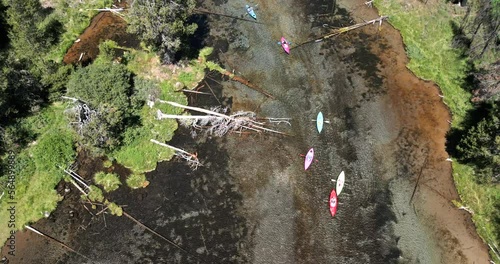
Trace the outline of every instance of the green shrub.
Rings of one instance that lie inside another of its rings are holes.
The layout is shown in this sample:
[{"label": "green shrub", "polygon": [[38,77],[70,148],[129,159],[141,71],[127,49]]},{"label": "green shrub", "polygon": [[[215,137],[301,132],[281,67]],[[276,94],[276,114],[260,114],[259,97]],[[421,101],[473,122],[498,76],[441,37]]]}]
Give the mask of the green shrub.
[{"label": "green shrub", "polygon": [[[104,196],[102,191],[99,187],[92,185],[91,184],[87,197],[90,200],[94,202],[103,202],[104,200]],[[94,208],[95,210],[95,206],[91,206]],[[83,199],[86,197],[82,197]]]},{"label": "green shrub", "polygon": [[122,216],[123,212],[123,208],[114,203],[107,200],[106,201],[105,205],[106,204],[109,210],[112,215],[121,216]]},{"label": "green shrub", "polygon": [[141,173],[133,173],[135,174],[131,174],[127,179],[126,182],[129,187],[133,189],[144,188],[150,183],[146,180],[145,174]]},{"label": "green shrub", "polygon": [[94,179],[95,182],[103,187],[106,192],[110,192],[115,190],[118,189],[121,184],[119,177],[116,174],[112,173],[99,172],[95,174]]},{"label": "green shrub", "polygon": [[110,160],[108,159],[103,162],[103,167],[106,168],[111,168],[113,166],[113,162]]},{"label": "green shrub", "polygon": [[53,130],[42,136],[38,139],[36,145],[34,145],[32,155],[38,170],[50,172],[57,170],[61,170],[60,167],[65,168],[73,162],[75,158],[75,151],[73,147],[73,140],[71,134],[66,133],[62,133],[58,130]]}]

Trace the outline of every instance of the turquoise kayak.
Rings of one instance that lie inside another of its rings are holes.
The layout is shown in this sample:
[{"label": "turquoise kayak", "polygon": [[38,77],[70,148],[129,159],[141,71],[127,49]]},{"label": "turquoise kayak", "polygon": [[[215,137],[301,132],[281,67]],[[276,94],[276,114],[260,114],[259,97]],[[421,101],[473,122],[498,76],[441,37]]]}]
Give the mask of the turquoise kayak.
[{"label": "turquoise kayak", "polygon": [[252,18],[257,19],[257,17],[255,11],[254,12],[253,7],[251,7],[248,5],[245,6],[248,13]]},{"label": "turquoise kayak", "polygon": [[320,134],[323,128],[323,125],[324,121],[322,112],[319,112],[317,116],[316,123],[317,129]]}]

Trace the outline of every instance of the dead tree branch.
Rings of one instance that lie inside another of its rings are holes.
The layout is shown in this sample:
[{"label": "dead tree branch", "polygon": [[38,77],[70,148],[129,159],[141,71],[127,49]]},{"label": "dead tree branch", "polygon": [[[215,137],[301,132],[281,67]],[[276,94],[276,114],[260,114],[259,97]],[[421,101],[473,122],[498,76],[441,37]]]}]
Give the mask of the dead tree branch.
[{"label": "dead tree branch", "polygon": [[[83,185],[84,189],[86,190],[90,189],[89,185],[88,185],[85,183],[83,178],[74,171],[73,170],[69,168],[65,169],[61,167],[60,168],[73,179],[77,181],[79,184]],[[84,190],[83,193],[85,193]],[[78,188],[78,185],[77,186]]]},{"label": "dead tree branch", "polygon": [[75,250],[58,240],[48,235],[44,234],[31,226],[25,225],[25,228],[43,237],[55,242],[72,252],[76,254],[89,260],[91,260],[90,258],[82,254]]},{"label": "dead tree branch", "polygon": [[375,19],[361,23],[360,23],[346,27],[335,29],[331,32],[330,33],[315,39],[309,40],[305,42],[301,43],[294,47],[295,48],[296,48],[303,45],[314,42],[320,42],[324,40],[341,34],[364,26],[377,23],[381,26],[383,21],[389,18],[388,16],[382,16]]},{"label": "dead tree branch", "polygon": [[67,99],[73,101],[75,105],[64,112],[66,112],[73,116],[73,121],[69,123],[76,127],[77,132],[81,135],[83,127],[90,123],[93,119],[98,117],[99,112],[95,110],[90,108],[84,101],[77,98],[62,96],[63,99]]},{"label": "dead tree branch", "polygon": [[229,132],[233,132],[240,133],[246,130],[257,132],[269,132],[286,135],[285,133],[270,129],[264,127],[262,122],[257,122],[256,114],[252,112],[239,111],[234,114],[230,115],[223,114],[229,111],[227,108],[216,107],[211,110],[196,107],[186,106],[173,102],[159,100],[159,102],[169,104],[173,106],[208,114],[207,116],[170,115],[164,114],[158,109],[158,119],[170,118],[181,119],[194,119],[189,125],[196,129],[203,129],[208,133],[219,137],[223,136]]},{"label": "dead tree branch", "polygon": [[187,161],[189,166],[195,170],[200,166],[203,166],[201,162],[199,160],[197,156],[197,153],[190,153],[183,150],[164,143],[159,142],[159,141],[152,139],[150,139],[150,141],[161,146],[169,148],[174,150],[175,151],[175,155]]}]

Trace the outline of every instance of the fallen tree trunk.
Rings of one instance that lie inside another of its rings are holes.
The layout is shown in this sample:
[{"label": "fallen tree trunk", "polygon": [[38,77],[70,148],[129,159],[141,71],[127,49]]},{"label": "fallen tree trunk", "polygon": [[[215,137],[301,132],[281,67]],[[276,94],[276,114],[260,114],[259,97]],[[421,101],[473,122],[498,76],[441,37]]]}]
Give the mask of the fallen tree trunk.
[{"label": "fallen tree trunk", "polygon": [[309,43],[316,42],[314,43],[320,42],[324,40],[341,34],[367,25],[374,24],[378,22],[380,26],[381,25],[383,21],[389,18],[388,16],[382,16],[375,19],[361,23],[360,23],[346,27],[341,28],[333,30],[331,33],[325,35],[315,39],[309,40],[305,42],[299,44],[292,48],[296,48]]},{"label": "fallen tree trunk", "polygon": [[229,132],[233,132],[240,133],[244,130],[248,130],[256,132],[269,132],[286,135],[285,133],[264,127],[264,123],[255,121],[257,120],[255,113],[251,112],[238,112],[232,115],[226,115],[219,112],[227,112],[227,109],[214,108],[217,111],[213,111],[201,108],[183,105],[173,102],[158,100],[160,102],[169,104],[173,106],[208,114],[208,116],[195,116],[191,118],[186,115],[173,115],[163,114],[159,109],[157,113],[159,119],[169,118],[182,119],[195,119],[190,125],[196,129],[204,129],[209,133],[220,137]]},{"label": "fallen tree trunk", "polygon": [[70,251],[86,259],[91,260],[90,258],[82,254],[75,250],[58,240],[48,235],[44,234],[36,229],[28,225],[25,225],[25,228],[43,237],[53,241],[57,243]]},{"label": "fallen tree trunk", "polygon": [[201,61],[199,62],[204,63],[205,67],[209,69],[210,70],[214,70],[224,75],[229,77],[230,79],[241,83],[250,88],[259,92],[272,99],[274,99],[274,96],[273,96],[259,87],[253,84],[248,80],[242,77],[238,76],[231,72],[223,68],[219,65],[213,62],[209,61]]},{"label": "fallen tree trunk", "polygon": [[223,71],[222,74],[227,76],[233,80],[241,83],[252,89],[257,91],[272,99],[274,99],[274,96],[255,85],[251,83],[247,80],[242,77],[235,75],[228,71]]},{"label": "fallen tree trunk", "polygon": [[183,150],[164,143],[158,141],[153,139],[150,139],[151,142],[159,145],[165,147],[172,149],[176,151],[175,155],[180,157],[188,162],[189,166],[193,168],[195,170],[200,166],[202,166],[202,164],[199,160],[197,156],[197,153],[190,153]]}]

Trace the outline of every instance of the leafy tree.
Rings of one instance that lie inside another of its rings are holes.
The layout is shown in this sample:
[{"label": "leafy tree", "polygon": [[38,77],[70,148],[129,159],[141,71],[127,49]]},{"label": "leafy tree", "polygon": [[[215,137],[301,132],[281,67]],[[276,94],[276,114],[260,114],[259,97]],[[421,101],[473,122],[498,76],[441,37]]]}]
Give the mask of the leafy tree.
[{"label": "leafy tree", "polygon": [[40,78],[46,74],[48,74],[46,64],[48,60],[46,56],[57,41],[59,35],[62,30],[62,25],[50,15],[51,9],[46,9],[42,7],[39,0],[12,0],[4,2],[7,8],[7,22],[9,25],[9,38],[13,53],[16,59],[25,64],[32,74]]},{"label": "leafy tree", "polygon": [[67,94],[70,96],[75,97],[86,102],[93,108],[97,108],[102,104],[108,104],[120,110],[125,112],[130,105],[129,98],[131,94],[131,75],[123,64],[101,63],[99,64],[92,64],[84,68],[77,69],[70,77],[67,86]]},{"label": "leafy tree", "polygon": [[1,50],[7,47],[9,43],[8,38],[8,25],[5,18],[5,12],[6,8],[0,0],[0,39],[4,40],[0,42],[0,50]]},{"label": "leafy tree", "polygon": [[53,62],[50,58],[51,50],[58,45],[60,35],[64,30],[62,23],[53,15],[52,9],[42,7],[39,0],[10,0],[4,2],[6,10],[5,14],[6,27],[8,31],[9,49],[10,55],[15,62],[37,79],[40,84],[44,94],[43,99],[52,99],[59,98],[63,91],[72,66],[66,66],[60,63]]},{"label": "leafy tree", "polygon": [[500,180],[500,103],[498,101],[492,105],[492,108],[488,115],[465,133],[457,147],[460,158],[467,162],[471,162],[476,165],[483,175],[487,178],[491,177],[492,180],[496,181]]},{"label": "leafy tree", "polygon": [[465,54],[470,58],[480,64],[482,63],[491,64],[491,58],[498,58],[498,44],[500,40],[500,0],[481,0],[477,1],[468,1],[471,6],[459,26],[454,24],[456,34],[454,42],[455,46],[464,48]]},{"label": "leafy tree", "polygon": [[181,48],[181,38],[194,33],[197,27],[195,23],[189,24],[185,22],[192,13],[195,6],[195,0],[136,0],[132,2],[129,14],[129,25],[128,30],[132,33],[138,34],[147,44],[155,47],[161,54],[165,63],[172,63],[174,55]]},{"label": "leafy tree", "polygon": [[107,104],[103,104],[98,107],[97,111],[92,114],[87,121],[81,128],[78,133],[81,134],[80,143],[96,153],[103,154],[101,150],[110,150],[120,145],[121,134],[124,128],[123,113],[116,108]]},{"label": "leafy tree", "polygon": [[69,96],[75,97],[85,102],[94,111],[92,115],[86,117],[87,121],[79,132],[81,136],[80,144],[94,150],[110,150],[119,145],[121,140],[121,134],[124,129],[126,120],[132,115],[133,109],[129,97],[132,92],[130,71],[129,73],[124,65],[107,62],[91,64],[85,68],[80,68],[71,75],[67,87]]},{"label": "leafy tree", "polygon": [[0,74],[0,124],[6,124],[10,120],[17,117],[26,115],[36,108],[42,101],[43,91],[42,86],[36,78],[29,72],[23,69],[21,65],[8,58],[2,57],[0,54],[0,60],[4,65]]}]

